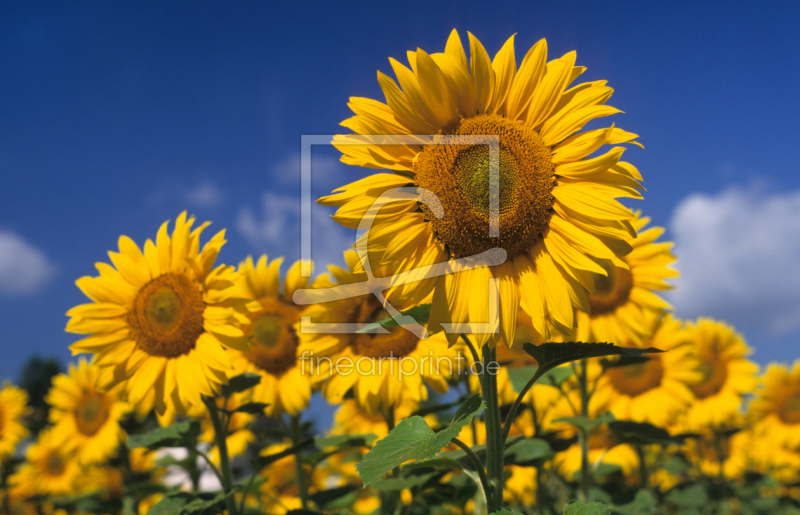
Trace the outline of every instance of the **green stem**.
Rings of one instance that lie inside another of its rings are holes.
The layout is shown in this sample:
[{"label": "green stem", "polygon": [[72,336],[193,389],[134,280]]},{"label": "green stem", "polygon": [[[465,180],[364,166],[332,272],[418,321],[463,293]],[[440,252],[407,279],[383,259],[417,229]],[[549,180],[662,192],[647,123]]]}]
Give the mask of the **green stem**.
[{"label": "green stem", "polygon": [[464,450],[467,456],[473,464],[479,476],[484,493],[484,495],[487,500],[487,505],[490,504],[489,497],[493,494],[490,482],[484,469],[483,464],[480,459],[469,446],[457,438],[453,438],[452,442],[463,450]]},{"label": "green stem", "polygon": [[[580,500],[587,502],[590,482],[588,429],[584,427],[579,432],[579,441],[581,449],[581,465],[580,488]],[[581,403],[581,416],[587,421],[589,417],[588,405],[589,403],[587,373],[587,360],[581,360],[579,379]]]},{"label": "green stem", "polygon": [[[227,421],[223,424],[214,397],[204,397],[203,401],[206,406],[214,428],[215,434],[215,438],[219,454],[221,479],[223,489],[226,493],[230,493],[233,489],[232,472],[226,441],[228,426]],[[226,499],[229,515],[238,515],[235,499],[233,495],[229,495]]]},{"label": "green stem", "polygon": [[[497,388],[497,379],[495,374],[489,373],[489,367],[496,368],[496,351],[487,344],[482,348],[482,368],[480,378],[483,398],[486,405],[484,412],[486,431],[486,465],[487,473],[490,483],[494,488],[494,494],[489,497],[489,513],[503,509],[503,475],[504,457],[503,430],[501,426]],[[461,335],[466,340],[466,335]]]},{"label": "green stem", "polygon": [[[302,460],[299,451],[295,455],[296,474],[302,508],[308,511],[308,490],[302,464]],[[302,431],[299,414],[291,417],[293,446],[299,445],[302,439]]]},{"label": "green stem", "polygon": [[637,455],[639,459],[639,472],[641,485],[640,488],[643,489],[647,489],[649,479],[648,476],[648,472],[646,467],[644,451],[643,446],[639,445],[636,445],[635,448]]}]

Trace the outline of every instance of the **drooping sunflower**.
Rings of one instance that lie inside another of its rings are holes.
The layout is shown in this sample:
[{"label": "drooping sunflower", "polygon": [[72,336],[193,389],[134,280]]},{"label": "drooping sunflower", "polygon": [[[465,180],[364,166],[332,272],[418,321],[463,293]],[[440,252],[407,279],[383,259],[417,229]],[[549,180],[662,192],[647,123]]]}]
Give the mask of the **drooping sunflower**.
[{"label": "drooping sunflower", "polygon": [[681,322],[668,314],[661,317],[651,313],[647,316],[651,335],[643,338],[642,347],[653,347],[667,352],[647,355],[648,361],[609,369],[597,380],[597,388],[592,401],[607,407],[617,419],[651,423],[658,426],[665,426],[686,411],[695,398],[690,387],[701,379],[694,349],[688,343],[688,336]]},{"label": "drooping sunflower", "polygon": [[773,363],[769,365],[762,379],[762,386],[749,406],[754,422],[754,430],[760,437],[777,445],[796,449],[800,449],[800,360],[796,360],[791,370],[785,365]]},{"label": "drooping sunflower", "polygon": [[[426,384],[439,393],[444,393],[449,389],[448,381],[463,364],[460,346],[449,348],[446,340],[441,334],[420,340],[415,334],[403,327],[388,328],[388,333],[317,332],[303,331],[301,323],[298,330],[301,342],[297,353],[308,361],[303,367],[322,384],[322,392],[330,402],[340,403],[351,389],[355,398],[369,413],[384,412],[404,401],[417,403],[427,399]],[[312,322],[336,325],[376,322],[390,317],[375,296],[369,294],[311,305],[302,314]],[[326,273],[317,279],[315,286],[324,299],[326,289],[367,280],[366,273],[353,271],[358,262],[356,251],[347,250],[345,257],[349,270],[331,265],[329,269],[337,283],[333,283]]]},{"label": "drooping sunflower", "polygon": [[300,261],[296,262],[289,270],[281,289],[280,267],[284,258],[268,261],[267,256],[261,256],[255,265],[250,257],[240,264],[237,285],[238,295],[250,301],[251,311],[240,327],[251,343],[250,349],[240,352],[231,352],[231,359],[234,375],[246,372],[258,373],[261,377],[260,383],[250,390],[251,401],[269,404],[265,412],[269,415],[278,416],[283,413],[296,414],[307,406],[311,395],[311,376],[302,372],[297,356],[298,337],[294,326],[300,321],[301,308],[291,300],[296,289],[306,287],[309,279],[300,275]]},{"label": "drooping sunflower", "polygon": [[202,405],[201,395],[213,396],[226,381],[231,364],[225,348],[247,349],[248,341],[235,322],[245,320],[245,301],[234,297],[235,268],[226,265],[214,266],[218,252],[225,242],[224,230],[218,233],[200,250],[200,235],[209,222],[192,229],[195,219],[184,212],[178,216],[172,235],[168,234],[166,221],[159,229],[155,242],[146,240],[143,253],[129,237],[120,236],[118,253],[108,252],[113,266],[97,263],[98,277],[82,277],[75,283],[93,302],[73,307],[67,314],[72,317],[67,325],[67,331],[90,335],[70,346],[73,352],[95,354],[93,364],[102,368],[100,386],[105,390],[121,383],[127,401],[140,411],[154,407],[163,421],[169,421],[175,413],[184,416],[189,407]]},{"label": "drooping sunflower", "polygon": [[26,460],[9,479],[10,484],[19,487],[25,497],[40,494],[64,495],[76,493],[81,470],[81,466],[73,452],[67,451],[54,437],[53,427],[40,432],[37,441],[28,447],[26,454]]},{"label": "drooping sunflower", "polygon": [[53,385],[48,394],[46,400],[51,407],[49,414],[50,421],[54,426],[53,437],[57,443],[75,451],[77,459],[84,465],[99,463],[116,454],[120,443],[125,437],[125,433],[120,424],[121,418],[130,410],[128,404],[120,400],[120,388],[115,388],[106,392],[98,390],[97,385],[101,371],[99,367],[90,364],[82,357],[77,364],[70,364],[68,373],[59,375],[53,378]]},{"label": "drooping sunflower", "polygon": [[698,369],[702,376],[700,382],[689,386],[696,397],[683,420],[687,431],[696,431],[709,427],[720,427],[730,423],[739,415],[744,395],[754,392],[757,381],[755,375],[758,370],[758,366],[746,358],[751,352],[740,334],[736,333],[733,328],[724,323],[701,317],[696,324],[688,324],[687,329],[689,340],[695,348],[699,363]]},{"label": "drooping sunflower", "polygon": [[[604,259],[623,269],[629,266],[619,258],[631,250],[627,240],[635,236],[632,212],[614,199],[621,197],[641,198],[638,169],[620,159],[626,147],[616,146],[596,157],[588,157],[605,145],[633,143],[638,136],[615,127],[579,132],[588,121],[621,112],[604,104],[614,91],[603,80],[570,86],[586,68],[575,66],[575,51],[547,63],[547,43],[542,39],[528,51],[517,69],[513,35],[491,62],[482,44],[469,33],[470,60],[455,29],[447,41],[444,53],[408,52],[411,69],[391,59],[400,87],[390,77],[377,73],[387,104],[367,98],[351,98],[349,106],[356,115],[341,123],[355,133],[333,138],[345,163],[395,172],[378,173],[336,190],[335,194],[318,200],[325,205],[339,207],[333,219],[355,229],[378,197],[402,187],[413,188],[375,213],[369,233],[362,236],[357,248],[366,249],[371,263],[391,266],[392,274],[417,270],[413,283],[397,284],[387,295],[394,305],[416,304],[433,294],[430,330],[437,332],[443,323],[491,323],[498,332],[480,334],[476,343],[514,342],[517,308],[521,303],[540,335],[549,336],[548,319],[561,331],[574,327],[574,307],[589,311],[587,292],[596,292],[592,274],[607,275],[596,260]],[[491,279],[496,279],[500,297],[499,324],[489,318]],[[448,272],[437,276],[419,271],[423,266],[444,263]],[[491,152],[487,135],[499,144]],[[452,343],[458,334],[447,333]]]},{"label": "drooping sunflower", "polygon": [[678,272],[668,267],[676,260],[671,250],[672,242],[655,242],[665,231],[660,227],[645,228],[650,219],[642,216],[636,211],[636,218],[630,221],[637,233],[637,237],[626,240],[633,250],[621,258],[629,268],[621,268],[606,260],[597,260],[598,264],[606,271],[606,275],[595,274],[596,292],[588,295],[591,313],[577,312],[577,341],[602,341],[623,344],[627,342],[639,343],[649,329],[645,311],[660,313],[671,307],[653,291],[672,288],[664,279],[678,276]]},{"label": "drooping sunflower", "polygon": [[13,454],[19,442],[28,436],[29,432],[22,419],[30,412],[27,407],[28,397],[26,391],[14,386],[7,380],[0,391],[0,465]]}]

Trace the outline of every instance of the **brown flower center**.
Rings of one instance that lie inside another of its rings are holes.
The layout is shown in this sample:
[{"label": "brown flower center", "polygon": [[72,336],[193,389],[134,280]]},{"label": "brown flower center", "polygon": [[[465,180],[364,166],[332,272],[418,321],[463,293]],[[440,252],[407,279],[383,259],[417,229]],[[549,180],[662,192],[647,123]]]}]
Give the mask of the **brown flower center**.
[{"label": "brown flower center", "polygon": [[[421,208],[439,240],[446,245],[452,257],[457,258],[472,256],[493,248],[503,247],[510,258],[529,251],[547,227],[553,203],[552,191],[555,180],[550,148],[544,144],[538,133],[518,122],[493,114],[486,114],[463,119],[442,130],[441,135],[472,136],[495,135],[499,137],[499,155],[496,162],[492,162],[489,144],[451,144],[444,140],[443,144],[427,145],[417,157],[414,166],[418,186],[423,187],[422,200],[429,203],[434,195],[441,203],[444,215],[438,219],[423,202]],[[493,217],[490,200],[491,190],[496,187],[499,199],[497,212]],[[498,237],[490,237],[490,217],[497,225]]]},{"label": "brown flower center", "polygon": [[[354,353],[364,357],[379,358],[399,358],[408,355],[416,349],[419,339],[411,332],[401,327],[385,328],[390,332],[386,334],[377,334],[371,333],[357,334],[352,338],[350,346]],[[370,323],[391,317],[375,297],[371,296],[361,303],[357,317],[357,322],[364,323]]]},{"label": "brown flower center", "polygon": [[66,468],[66,463],[60,453],[57,449],[52,449],[45,460],[45,472],[51,476],[61,476],[64,472]]},{"label": "brown flower center", "polygon": [[660,358],[654,357],[644,362],[610,369],[606,372],[613,387],[620,393],[631,396],[636,396],[654,388],[660,386],[663,376],[663,367]]},{"label": "brown flower center", "polygon": [[596,316],[613,312],[628,301],[633,284],[633,278],[630,270],[613,266],[610,262],[605,261],[601,261],[597,263],[604,268],[608,275],[604,276],[600,274],[593,273],[597,293],[588,295],[592,316]]},{"label": "brown flower center", "polygon": [[269,297],[261,300],[263,309],[249,316],[251,323],[243,330],[252,343],[251,348],[244,352],[245,357],[258,368],[275,376],[280,376],[293,367],[296,363],[296,351],[298,344],[298,339],[294,329],[294,324],[298,322],[300,310],[295,306],[286,304],[276,299]]},{"label": "brown flower center", "polygon": [[713,356],[702,356],[702,360],[698,369],[702,376],[701,382],[690,387],[698,399],[703,399],[716,394],[722,389],[726,382],[728,374],[726,363],[720,363],[718,354]]},{"label": "brown flower center", "polygon": [[176,273],[166,273],[149,281],[140,289],[135,298],[132,310],[128,313],[128,320],[132,335],[141,350],[152,356],[173,358],[186,354],[194,349],[197,339],[204,331],[203,327],[205,304],[202,293],[195,283],[185,275]]},{"label": "brown flower center", "polygon": [[780,417],[786,424],[796,424],[800,423],[800,393],[795,392],[792,396],[788,397],[784,403],[780,412]]},{"label": "brown flower center", "polygon": [[90,436],[94,435],[104,424],[108,418],[110,405],[109,401],[105,395],[97,392],[90,391],[85,393],[79,404],[75,410],[74,414],[78,430],[85,435]]}]

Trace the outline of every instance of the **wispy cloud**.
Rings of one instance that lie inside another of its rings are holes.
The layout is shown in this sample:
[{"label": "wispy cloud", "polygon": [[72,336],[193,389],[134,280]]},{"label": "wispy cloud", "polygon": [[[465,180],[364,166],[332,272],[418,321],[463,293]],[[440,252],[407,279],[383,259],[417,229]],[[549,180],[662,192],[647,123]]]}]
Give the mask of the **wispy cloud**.
[{"label": "wispy cloud", "polygon": [[773,335],[780,335],[800,328],[800,191],[769,194],[757,187],[746,189],[731,187],[716,195],[692,194],[685,198],[675,209],[670,226],[676,242],[675,251],[681,276],[676,281],[676,289],[668,294],[678,313],[683,316],[708,315],[725,319],[737,325],[748,326]]},{"label": "wispy cloud", "polygon": [[177,203],[180,209],[187,208],[214,208],[223,204],[226,199],[226,194],[213,180],[206,180],[193,184],[178,183],[173,181],[163,185],[153,192],[147,199],[147,203],[153,206],[162,206],[166,204]]},{"label": "wispy cloud", "polygon": [[8,230],[0,230],[0,293],[11,296],[24,295],[30,295],[39,291],[51,278],[55,273],[55,268],[42,251],[34,246],[18,235]]}]

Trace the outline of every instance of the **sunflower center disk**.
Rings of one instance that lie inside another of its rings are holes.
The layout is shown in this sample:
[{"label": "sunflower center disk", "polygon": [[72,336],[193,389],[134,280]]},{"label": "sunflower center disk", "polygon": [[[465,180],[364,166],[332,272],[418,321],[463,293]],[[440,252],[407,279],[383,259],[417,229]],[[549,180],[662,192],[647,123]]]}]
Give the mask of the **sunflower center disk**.
[{"label": "sunflower center disk", "polygon": [[[545,146],[539,134],[520,123],[491,113],[464,119],[444,129],[436,140],[437,144],[427,145],[418,156],[414,165],[418,185],[423,189],[421,196],[421,208],[439,240],[445,245],[453,258],[471,257],[493,248],[504,248],[510,258],[529,251],[547,228],[553,202],[552,191],[555,179],[550,147]],[[488,138],[476,143],[476,136],[498,136],[500,152],[492,152]],[[441,219],[428,206],[435,204],[436,198],[442,205]],[[499,233],[493,236],[490,228],[494,223]],[[466,136],[462,138],[445,139],[440,136]]]},{"label": "sunflower center disk", "polygon": [[792,424],[800,423],[800,393],[797,393],[788,398],[784,404],[781,417],[785,423]]},{"label": "sunflower center disk", "polygon": [[727,367],[723,364],[714,362],[714,357],[706,357],[702,362],[699,368],[703,378],[701,382],[695,385],[690,386],[695,395],[699,399],[703,399],[716,394],[723,388],[727,378]]},{"label": "sunflower center disk", "polygon": [[663,367],[660,358],[650,358],[648,361],[616,368],[611,368],[607,372],[610,381],[617,391],[623,394],[631,396],[637,396],[660,385],[663,377]]},{"label": "sunflower center disk", "polygon": [[46,467],[47,472],[52,476],[59,476],[63,474],[66,467],[66,464],[61,456],[57,450],[53,450],[49,455],[45,461]]},{"label": "sunflower center disk", "polygon": [[296,364],[296,352],[298,341],[293,325],[299,321],[299,312],[296,308],[283,304],[278,300],[265,299],[262,303],[264,309],[250,316],[251,324],[244,330],[252,344],[251,348],[244,352],[245,357],[258,368],[275,376],[280,376]]},{"label": "sunflower center disk", "polygon": [[[408,355],[416,349],[419,339],[411,332],[401,327],[385,328],[390,332],[386,334],[376,333],[356,334],[351,343],[351,348],[354,353],[364,357],[377,358],[400,358]],[[379,321],[389,318],[389,314],[374,297],[370,298],[362,303],[359,310],[358,323],[370,323]]]},{"label": "sunflower center disk", "polygon": [[136,295],[132,309],[129,313],[128,319],[132,334],[140,349],[150,355],[171,358],[186,354],[194,348],[197,339],[203,332],[203,317],[205,306],[201,291],[187,276],[175,273],[167,273],[153,279],[144,285]]},{"label": "sunflower center disk", "polygon": [[623,305],[628,301],[633,285],[633,278],[630,270],[616,267],[606,261],[601,261],[597,263],[606,270],[607,276],[595,273],[592,274],[595,282],[596,293],[588,295],[592,315],[595,316],[614,312],[619,307]]},{"label": "sunflower center disk", "polygon": [[85,435],[90,436],[95,434],[103,425],[108,417],[107,407],[102,396],[96,393],[89,393],[82,400],[76,411],[76,424],[79,431]]}]

